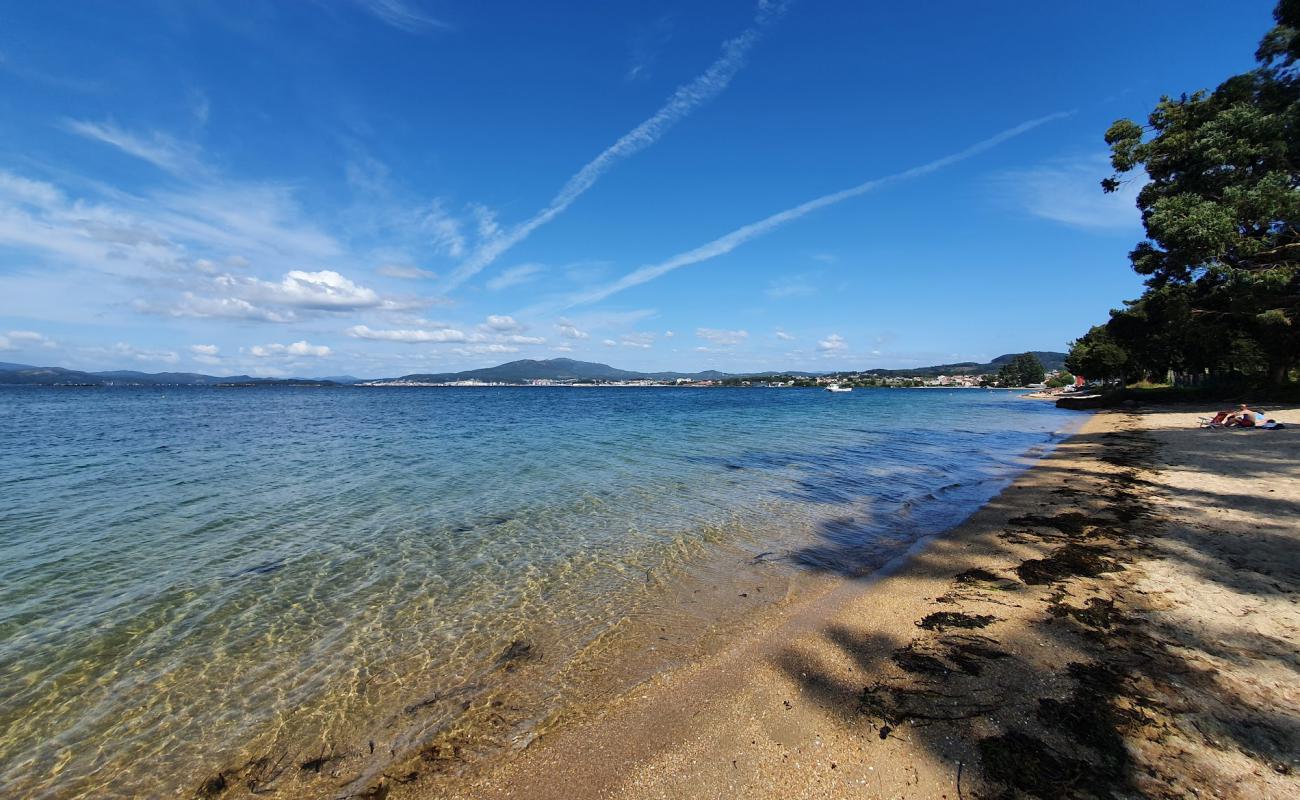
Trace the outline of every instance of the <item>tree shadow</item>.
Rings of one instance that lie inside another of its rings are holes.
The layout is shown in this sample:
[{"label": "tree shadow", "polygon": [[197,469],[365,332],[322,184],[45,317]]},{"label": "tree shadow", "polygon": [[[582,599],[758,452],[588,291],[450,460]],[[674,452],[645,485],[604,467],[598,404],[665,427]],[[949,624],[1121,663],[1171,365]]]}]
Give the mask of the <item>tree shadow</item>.
[{"label": "tree shadow", "polygon": [[[1300,658],[1289,642],[1260,632],[1230,630],[1207,638],[1137,590],[1127,566],[1157,558],[1238,595],[1274,599],[1300,591],[1300,569],[1294,556],[1296,533],[1258,529],[1230,543],[1216,530],[1169,525],[1153,497],[1166,489],[1151,468],[1161,466],[1158,438],[1137,429],[1075,436],[1033,469],[1055,489],[1042,492],[1040,512],[1024,515],[1019,495],[995,498],[981,514],[1009,522],[986,554],[1004,568],[961,570],[962,547],[941,539],[909,562],[909,575],[945,581],[948,590],[934,600],[945,610],[919,618],[917,635],[905,642],[863,626],[827,626],[816,649],[839,654],[831,661],[792,644],[776,658],[776,666],[834,720],[871,741],[905,732],[910,742],[938,758],[979,766],[974,779],[987,797],[1119,797],[1193,791],[1197,778],[1181,774],[1176,760],[1137,759],[1134,754],[1176,736],[1200,742],[1213,753],[1241,753],[1259,764],[1259,773],[1286,779],[1300,768],[1300,718],[1217,674],[1219,667],[1260,667],[1300,673]],[[1296,440],[1275,439],[1266,453],[1224,447],[1214,431],[1159,431],[1181,464],[1194,460],[1200,470],[1252,479],[1271,474],[1270,467],[1294,466]],[[868,531],[836,519],[818,528],[819,540],[792,554],[792,560],[809,568],[854,577],[871,571]],[[1264,497],[1233,487],[1229,490],[1177,491],[1204,509],[1249,507],[1264,518],[1295,519],[1299,510],[1290,499]],[[986,622],[976,630],[925,629],[921,623],[943,613]],[[1023,653],[1081,653],[1064,671],[1048,669]],[[1029,621],[998,622],[998,608],[1010,604],[1033,609]],[[1063,557],[1073,550],[1095,553],[1097,561]],[[848,675],[831,664],[845,659],[856,668]],[[1052,561],[1055,572],[1025,568]],[[1040,557],[1025,559],[1027,545]]]}]

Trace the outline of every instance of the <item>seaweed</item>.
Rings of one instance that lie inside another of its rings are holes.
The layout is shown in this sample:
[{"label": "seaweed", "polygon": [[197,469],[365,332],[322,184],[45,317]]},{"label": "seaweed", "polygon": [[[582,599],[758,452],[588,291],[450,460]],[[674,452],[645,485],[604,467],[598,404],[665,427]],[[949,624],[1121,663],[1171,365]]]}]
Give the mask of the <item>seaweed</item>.
[{"label": "seaweed", "polygon": [[207,779],[200,785],[196,791],[196,797],[202,800],[207,800],[218,797],[227,789],[229,785],[224,772],[218,772],[217,774]]},{"label": "seaweed", "polygon": [[973,629],[986,627],[994,622],[999,621],[997,617],[990,615],[972,615],[959,612],[942,611],[929,614],[915,624],[923,629],[941,631],[951,628]]},{"label": "seaweed", "polygon": [[955,576],[956,580],[963,583],[996,582],[1002,580],[1000,577],[986,570],[978,568],[971,568]]},{"label": "seaweed", "polygon": [[511,642],[507,647],[498,657],[495,663],[495,669],[504,669],[508,672],[512,671],[521,663],[539,658],[541,653],[533,644],[525,640],[519,639]]},{"label": "seaweed", "polygon": [[1124,568],[1114,560],[1106,555],[1107,551],[1101,548],[1081,545],[1071,543],[1060,548],[1044,559],[1030,559],[1023,562],[1016,568],[1017,574],[1024,583],[1032,585],[1040,585],[1075,576],[1086,576],[1091,577],[1107,572],[1119,571]]},{"label": "seaweed", "polygon": [[1096,630],[1108,630],[1114,626],[1125,622],[1126,618],[1116,610],[1112,600],[1100,598],[1090,598],[1083,608],[1074,607],[1064,603],[1058,602],[1052,603],[1048,608],[1050,613],[1056,617],[1070,617],[1086,627]]}]

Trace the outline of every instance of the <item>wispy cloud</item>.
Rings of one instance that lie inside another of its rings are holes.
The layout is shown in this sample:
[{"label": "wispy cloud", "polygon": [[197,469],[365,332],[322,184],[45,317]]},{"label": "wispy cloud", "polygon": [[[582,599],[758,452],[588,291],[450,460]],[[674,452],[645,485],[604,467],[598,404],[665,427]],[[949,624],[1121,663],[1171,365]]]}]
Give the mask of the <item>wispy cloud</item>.
[{"label": "wispy cloud", "polygon": [[721,55],[701,75],[679,88],[656,113],[628,132],[573,175],[546,207],[524,222],[487,240],[450,275],[443,290],[450,291],[479,273],[503,254],[526,239],[531,233],[559,216],[618,163],[656,143],[667,131],[699,107],[715,98],[724,91],[742,67],[750,51],[759,40],[765,28],[783,12],[785,4],[761,0],[751,26],[738,36],[723,43]]},{"label": "wispy cloud", "polygon": [[377,275],[408,280],[423,279],[432,279],[437,277],[436,273],[422,268],[411,266],[390,264],[378,267],[375,271]]},{"label": "wispy cloud", "polygon": [[885,186],[929,175],[986,151],[1006,141],[1047,123],[1068,117],[1072,112],[1059,112],[1022,123],[955,153],[907,170],[859,184],[853,187],[819,197],[739,228],[715,240],[656,264],[644,266],[603,287],[576,294],[567,299],[562,308],[597,302],[625,290],[648,282],[678,269],[724,255],[751,240],[816,211],[862,195]]},{"label": "wispy cloud", "polygon": [[733,346],[743,342],[750,336],[746,330],[726,330],[707,328],[697,328],[695,333],[698,338],[711,342],[714,346]]},{"label": "wispy cloud", "polygon": [[423,33],[433,29],[449,29],[450,25],[419,10],[405,0],[356,0],[362,7],[388,25],[403,31],[414,34]]},{"label": "wispy cloud", "polygon": [[812,281],[815,276],[808,274],[797,274],[776,279],[770,282],[765,292],[768,297],[774,299],[785,299],[795,297],[810,296],[817,293],[817,288]]},{"label": "wispy cloud", "polygon": [[1136,204],[1137,195],[1145,182],[1137,180],[1127,182],[1116,193],[1108,194],[1100,190],[1100,179],[1113,172],[1104,153],[1079,158],[1059,159],[1022,170],[1010,170],[997,175],[994,180],[996,189],[1008,202],[1019,206],[1032,215],[1074,227],[1092,230],[1132,231],[1142,223]]},{"label": "wispy cloud", "polygon": [[66,120],[64,124],[68,130],[81,136],[112,146],[125,153],[150,163],[170,173],[181,176],[188,176],[205,171],[196,150],[160,132],[155,132],[145,138],[119,128],[111,122],[98,123],[78,120]]},{"label": "wispy cloud", "polygon": [[778,339],[784,341],[792,341],[796,340],[796,337],[781,329],[777,329],[774,333],[774,336]]},{"label": "wispy cloud", "polygon": [[536,279],[545,268],[540,264],[528,263],[507,269],[495,277],[489,280],[486,285],[489,290],[497,291],[526,283]]}]

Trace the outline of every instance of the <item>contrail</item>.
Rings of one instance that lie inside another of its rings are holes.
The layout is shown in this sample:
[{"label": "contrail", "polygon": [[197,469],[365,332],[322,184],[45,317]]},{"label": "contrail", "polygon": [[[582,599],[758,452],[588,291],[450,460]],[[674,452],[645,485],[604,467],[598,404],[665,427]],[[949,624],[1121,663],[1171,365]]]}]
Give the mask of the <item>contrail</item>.
[{"label": "contrail", "polygon": [[654,144],[674,125],[698,107],[719,95],[744,65],[747,54],[758,41],[764,29],[784,12],[786,3],[760,0],[753,24],[737,37],[724,42],[721,55],[707,70],[692,81],[680,87],[656,113],[626,134],[573,175],[545,208],[523,223],[483,244],[448,276],[442,291],[451,291],[491,264],[504,253],[524,240],[534,231],[560,215],[617,163]]},{"label": "contrail", "polygon": [[1040,126],[1073,115],[1074,111],[1057,113],[1031,120],[1006,130],[956,153],[898,173],[865,182],[853,187],[819,197],[739,228],[719,238],[657,264],[640,267],[611,284],[569,297],[557,310],[596,302],[629,288],[645,283],[677,269],[720,256],[757,237],[818,210],[867,193],[883,186],[927,175],[967,159]]}]

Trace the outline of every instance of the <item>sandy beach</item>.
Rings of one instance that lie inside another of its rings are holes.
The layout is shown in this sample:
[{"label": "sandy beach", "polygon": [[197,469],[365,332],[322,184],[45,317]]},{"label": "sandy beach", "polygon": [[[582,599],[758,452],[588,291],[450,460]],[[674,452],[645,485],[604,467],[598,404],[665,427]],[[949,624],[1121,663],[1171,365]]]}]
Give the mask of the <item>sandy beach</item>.
[{"label": "sandy beach", "polygon": [[[750,798],[1102,796],[1285,798],[1300,796],[1300,604],[1300,525],[1300,424],[1281,431],[1200,430],[1195,410],[1146,409],[1096,414],[1071,438],[960,527],[933,539],[873,578],[839,580],[741,630],[714,655],[646,682],[605,707],[568,720],[495,769],[463,774],[447,751],[426,751],[409,784],[393,778],[376,787],[375,796],[487,798]],[[1279,420],[1300,423],[1300,408],[1269,410]]]}]

